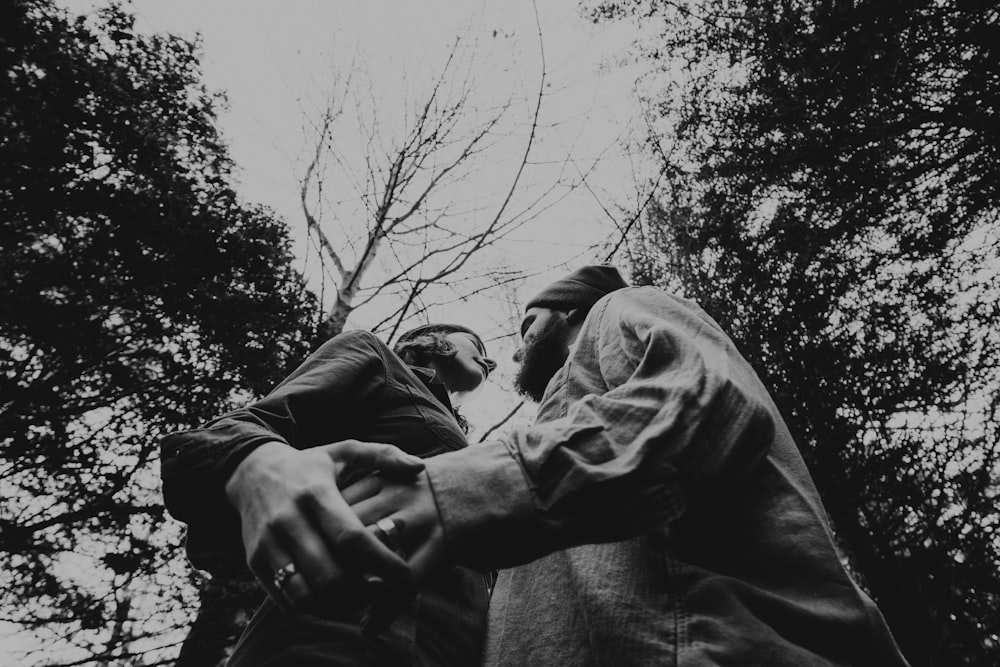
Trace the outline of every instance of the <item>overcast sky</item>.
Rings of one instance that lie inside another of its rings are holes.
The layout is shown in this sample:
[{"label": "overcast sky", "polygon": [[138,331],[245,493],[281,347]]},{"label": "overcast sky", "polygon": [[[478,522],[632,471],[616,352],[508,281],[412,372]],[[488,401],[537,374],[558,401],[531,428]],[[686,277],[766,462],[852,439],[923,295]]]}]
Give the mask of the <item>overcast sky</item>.
[{"label": "overcast sky", "polygon": [[[375,78],[387,84],[378,94],[383,105],[399,103],[391,92],[405,72],[411,78],[433,74],[457,34],[484,44],[473,81],[488,90],[499,67],[519,78],[526,91],[536,85],[541,68],[535,5],[527,0],[508,0],[478,3],[465,0],[377,1],[298,0],[287,3],[257,0],[134,0],[127,5],[138,18],[138,29],[202,37],[205,83],[228,96],[229,108],[219,121],[231,147],[241,194],[248,200],[265,204],[279,212],[294,229],[298,243],[305,237],[298,201],[298,181],[309,146],[303,131],[308,111],[324,92],[332,67],[346,68],[359,59]],[[560,129],[542,147],[555,152],[573,149],[581,158],[600,156],[609,166],[591,179],[602,202],[585,192],[548,212],[538,229],[543,239],[558,238],[577,248],[607,236],[605,205],[629,205],[629,190],[635,188],[630,166],[616,163],[624,137],[635,130],[638,118],[630,96],[635,73],[618,65],[635,31],[626,23],[595,26],[580,15],[580,0],[547,0],[538,3],[548,82],[543,118]],[[59,0],[65,6],[80,13],[107,4],[104,0]],[[573,258],[547,250],[553,264]],[[568,236],[562,227],[572,220],[574,233]]]},{"label": "overcast sky", "polygon": [[[334,72],[361,66],[368,72],[376,105],[392,111],[418,81],[437,74],[451,44],[459,34],[479,52],[469,77],[484,99],[518,90],[529,100],[539,83],[544,48],[546,81],[542,133],[534,160],[558,162],[571,152],[582,169],[593,169],[589,181],[592,190],[581,188],[541,213],[536,223],[520,232],[507,253],[512,266],[532,275],[519,289],[522,300],[569,267],[602,259],[596,245],[614,235],[608,218],[636,205],[637,158],[627,156],[630,137],[640,133],[642,124],[632,92],[637,73],[626,64],[628,47],[637,31],[628,23],[594,25],[581,16],[579,0],[542,0],[536,5],[528,0],[470,2],[466,0],[376,1],[297,0],[284,3],[262,0],[134,0],[125,6],[136,15],[140,31],[167,32],[201,40],[205,83],[228,97],[228,107],[219,120],[235,161],[238,190],[245,200],[270,206],[289,223],[302,270],[315,271],[316,261],[307,261],[307,236],[299,201],[299,181],[311,146],[308,127],[329,89]],[[511,326],[495,316],[481,324],[475,319],[492,307],[472,300],[443,315],[498,337]],[[509,384],[513,341],[497,341],[501,384]],[[107,4],[104,0],[59,0],[60,4],[79,14]],[[508,178],[505,173],[469,185],[487,196]],[[532,178],[546,178],[544,171],[534,170]],[[487,402],[508,404],[506,397]],[[369,326],[362,317],[354,326]]]}]

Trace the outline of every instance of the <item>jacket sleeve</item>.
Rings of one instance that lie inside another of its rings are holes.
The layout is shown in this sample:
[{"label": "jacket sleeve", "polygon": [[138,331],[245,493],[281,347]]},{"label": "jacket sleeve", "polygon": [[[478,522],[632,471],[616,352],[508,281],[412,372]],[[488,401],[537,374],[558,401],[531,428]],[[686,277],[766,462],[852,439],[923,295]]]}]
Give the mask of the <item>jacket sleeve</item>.
[{"label": "jacket sleeve", "polygon": [[[461,561],[479,566],[503,567],[519,564],[572,545],[628,539],[680,517],[691,489],[747,474],[769,449],[775,431],[771,403],[753,372],[714,322],[693,305],[647,287],[616,292],[597,304],[584,324],[571,358],[551,383],[534,426],[513,431],[503,440],[436,457],[427,464],[449,547]],[[571,386],[579,378],[600,388],[570,403],[567,397],[580,393]]]},{"label": "jacket sleeve", "polygon": [[240,462],[257,447],[267,442],[277,440],[302,449],[344,439],[348,424],[357,421],[376,401],[386,384],[386,369],[378,340],[370,332],[343,333],[326,342],[297,369],[264,398],[212,421],[200,428],[171,434],[161,440],[160,452],[164,503],[170,514],[188,525],[187,546],[189,557],[196,566],[209,570],[245,566],[238,514],[225,497],[225,484]]}]

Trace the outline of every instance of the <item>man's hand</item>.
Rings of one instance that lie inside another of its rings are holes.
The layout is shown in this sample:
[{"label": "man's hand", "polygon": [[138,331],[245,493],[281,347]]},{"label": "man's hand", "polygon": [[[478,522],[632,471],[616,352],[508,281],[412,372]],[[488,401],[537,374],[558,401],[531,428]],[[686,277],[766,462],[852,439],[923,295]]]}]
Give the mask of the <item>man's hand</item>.
[{"label": "man's hand", "polygon": [[[406,558],[416,584],[423,583],[445,560],[444,531],[426,472],[422,472],[410,480],[392,479],[385,475],[375,475],[364,478],[342,490],[344,498],[358,517],[372,532],[388,542],[391,547]],[[399,587],[387,587],[369,609],[366,633],[377,633],[390,623],[392,619],[414,591]],[[391,521],[391,534],[374,526],[386,518]]]},{"label": "man's hand", "polygon": [[249,567],[276,603],[283,608],[298,605],[320,590],[349,576],[361,577],[370,582],[381,580],[394,590],[412,591],[413,578],[405,561],[376,538],[348,506],[338,488],[346,476],[356,477],[362,471],[379,471],[379,479],[411,479],[425,467],[420,459],[389,445],[350,440],[300,451],[276,440],[258,447],[237,468],[226,485],[227,497],[241,515],[242,534]]},{"label": "man's hand", "polygon": [[406,557],[416,582],[421,583],[444,559],[444,531],[426,472],[421,472],[409,480],[393,479],[385,475],[375,475],[364,478],[342,490],[343,497],[364,525],[371,527],[382,519],[390,519],[396,524],[397,532],[395,543],[390,545]]}]

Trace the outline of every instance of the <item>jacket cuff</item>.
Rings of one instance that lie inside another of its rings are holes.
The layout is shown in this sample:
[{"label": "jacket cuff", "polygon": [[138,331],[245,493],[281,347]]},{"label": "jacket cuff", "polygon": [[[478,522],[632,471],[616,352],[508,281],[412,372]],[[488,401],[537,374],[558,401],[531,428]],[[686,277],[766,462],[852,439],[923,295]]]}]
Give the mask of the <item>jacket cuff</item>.
[{"label": "jacket cuff", "polygon": [[491,569],[509,567],[529,561],[538,556],[537,545],[531,544],[530,535],[538,531],[537,513],[529,484],[520,465],[501,441],[494,441],[443,454],[426,459],[426,469],[444,531],[446,548],[451,562],[479,569]]}]

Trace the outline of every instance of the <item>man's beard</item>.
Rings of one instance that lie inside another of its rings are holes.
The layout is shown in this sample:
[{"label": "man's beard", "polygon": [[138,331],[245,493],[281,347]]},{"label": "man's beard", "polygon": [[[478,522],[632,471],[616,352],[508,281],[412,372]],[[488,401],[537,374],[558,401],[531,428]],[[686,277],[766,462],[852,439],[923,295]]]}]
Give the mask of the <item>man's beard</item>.
[{"label": "man's beard", "polygon": [[514,383],[518,392],[536,402],[541,402],[546,388],[550,380],[563,365],[568,357],[567,340],[567,325],[563,321],[553,318],[532,339],[530,343],[520,349],[520,366]]}]

